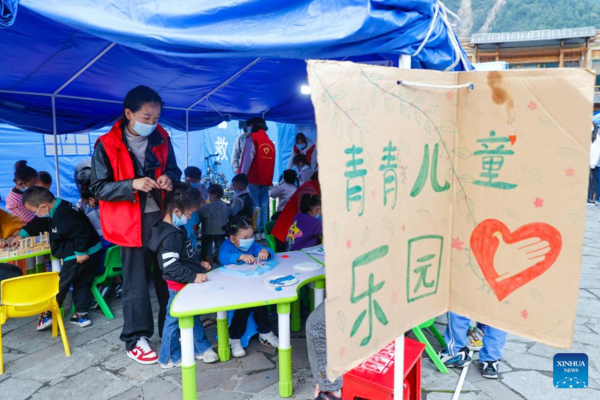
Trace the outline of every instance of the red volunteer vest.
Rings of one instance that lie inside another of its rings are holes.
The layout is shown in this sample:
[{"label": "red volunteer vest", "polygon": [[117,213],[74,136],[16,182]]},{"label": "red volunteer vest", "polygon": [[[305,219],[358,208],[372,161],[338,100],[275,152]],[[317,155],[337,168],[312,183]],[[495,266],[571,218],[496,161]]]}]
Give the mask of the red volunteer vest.
[{"label": "red volunteer vest", "polygon": [[248,179],[250,184],[265,186],[272,186],[275,163],[276,154],[274,145],[264,130],[260,130],[251,134],[250,139],[252,139],[256,150],[256,153],[251,165],[248,175]]},{"label": "red volunteer vest", "polygon": [[[308,150],[305,154],[307,160],[307,164],[310,166],[312,165],[311,162],[313,153],[316,148],[316,145],[313,144]],[[294,145],[293,150],[293,154],[296,155],[301,154],[300,150],[297,147],[297,145]]]},{"label": "red volunteer vest", "polygon": [[[100,217],[103,236],[108,241],[117,245],[129,247],[142,247],[142,213],[138,193],[134,193],[135,201],[99,201],[101,212]],[[127,147],[123,141],[123,132],[119,121],[113,125],[109,132],[98,139],[102,143],[114,174],[114,181],[120,181],[135,178],[133,162]],[[158,124],[157,129],[165,142],[151,149],[162,166],[155,170],[157,180],[162,175],[166,167],[167,162],[169,145],[167,132]]]}]

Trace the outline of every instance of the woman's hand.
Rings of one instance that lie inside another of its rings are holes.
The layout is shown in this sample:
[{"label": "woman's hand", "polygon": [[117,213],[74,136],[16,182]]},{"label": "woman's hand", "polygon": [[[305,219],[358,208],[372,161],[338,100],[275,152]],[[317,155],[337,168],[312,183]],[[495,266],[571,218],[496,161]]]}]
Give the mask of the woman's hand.
[{"label": "woman's hand", "polygon": [[156,182],[159,188],[167,191],[171,191],[172,189],[172,182],[170,178],[166,175],[164,175],[164,174],[160,176]]},{"label": "woman's hand", "polygon": [[259,252],[258,256],[258,260],[261,261],[267,260],[270,256],[270,254],[267,249],[263,249]]},{"label": "woman's hand", "polygon": [[242,261],[248,264],[253,264],[255,261],[255,257],[249,254],[243,254],[237,259],[240,261]]},{"label": "woman's hand", "polygon": [[143,178],[133,179],[132,184],[132,189],[135,191],[150,192],[152,189],[159,188],[159,185],[155,181],[150,178],[146,177]]},{"label": "woman's hand", "polygon": [[203,261],[200,263],[203,268],[207,271],[209,271],[213,268],[212,267],[210,263],[206,261]]},{"label": "woman's hand", "polygon": [[203,283],[207,281],[208,279],[207,275],[205,274],[197,274],[195,279],[194,282],[195,283]]}]

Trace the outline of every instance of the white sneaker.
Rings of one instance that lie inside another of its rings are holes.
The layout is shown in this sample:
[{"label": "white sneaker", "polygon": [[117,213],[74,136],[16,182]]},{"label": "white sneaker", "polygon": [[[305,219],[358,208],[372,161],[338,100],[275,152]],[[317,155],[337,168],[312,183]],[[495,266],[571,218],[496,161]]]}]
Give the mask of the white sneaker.
[{"label": "white sneaker", "polygon": [[230,344],[232,356],[238,358],[243,357],[247,354],[242,346],[241,341],[240,339],[230,339]]},{"label": "white sneaker", "polygon": [[266,334],[259,334],[259,339],[260,343],[266,346],[271,347],[277,348],[279,345],[279,340],[277,336],[272,332],[270,332]]},{"label": "white sneaker", "polygon": [[136,342],[136,347],[132,350],[127,352],[127,356],[132,359],[141,364],[145,365],[154,364],[158,362],[158,356],[150,346],[146,338],[142,337]]},{"label": "white sneaker", "polygon": [[170,359],[167,364],[165,364],[159,363],[160,368],[165,369],[170,369],[174,368],[179,367],[181,366],[181,362],[173,363]]},{"label": "white sneaker", "polygon": [[219,361],[219,357],[216,352],[215,353],[212,347],[211,347],[202,354],[195,357],[198,360],[200,360],[208,364],[213,363]]}]

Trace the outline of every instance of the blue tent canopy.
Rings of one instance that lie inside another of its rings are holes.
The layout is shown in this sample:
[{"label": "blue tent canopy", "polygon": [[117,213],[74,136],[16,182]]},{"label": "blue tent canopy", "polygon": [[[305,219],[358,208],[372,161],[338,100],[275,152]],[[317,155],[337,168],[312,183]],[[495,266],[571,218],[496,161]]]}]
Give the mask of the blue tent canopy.
[{"label": "blue tent canopy", "polygon": [[[103,127],[113,122],[122,111],[121,102],[128,90],[140,84],[151,86],[161,94],[167,105],[160,122],[179,129],[198,130],[213,126],[224,120],[262,115],[269,120],[290,123],[309,123],[315,120],[310,97],[300,93],[300,86],[307,82],[305,59],[392,60],[396,66],[399,54],[413,55],[425,43],[412,61],[413,68],[462,70],[467,62],[454,33],[449,27],[444,8],[435,0],[345,0],[331,1],[309,0],[279,1],[259,0],[171,1],[147,0],[132,2],[128,0],[20,0],[0,0],[3,5],[0,23],[9,26],[0,32],[0,121],[28,130],[44,133],[70,133]],[[56,131],[53,126],[52,110],[55,99]]]}]

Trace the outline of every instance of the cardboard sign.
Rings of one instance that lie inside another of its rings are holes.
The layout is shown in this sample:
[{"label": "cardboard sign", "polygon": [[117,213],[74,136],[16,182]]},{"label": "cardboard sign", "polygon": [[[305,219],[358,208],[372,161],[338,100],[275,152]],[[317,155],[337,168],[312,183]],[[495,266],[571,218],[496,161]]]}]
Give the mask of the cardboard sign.
[{"label": "cardboard sign", "polygon": [[571,346],[577,302],[585,216],[594,75],[585,69],[572,69],[449,73],[420,70],[403,70],[341,62],[310,61],[308,71],[317,124],[327,277],[328,378],[333,379],[363,362],[408,329],[450,310],[524,337],[557,347]]}]

